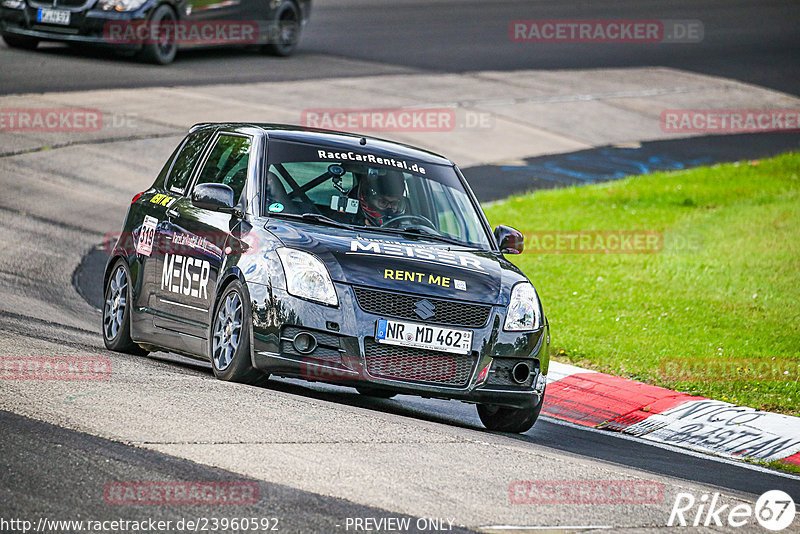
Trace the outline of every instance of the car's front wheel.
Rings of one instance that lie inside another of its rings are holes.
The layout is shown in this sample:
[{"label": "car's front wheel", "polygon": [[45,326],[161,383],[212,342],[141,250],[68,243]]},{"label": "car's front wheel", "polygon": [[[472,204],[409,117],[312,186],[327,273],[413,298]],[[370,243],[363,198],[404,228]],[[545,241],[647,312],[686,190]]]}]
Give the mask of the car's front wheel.
[{"label": "car's front wheel", "polygon": [[168,30],[157,32],[159,39],[155,42],[149,42],[143,45],[141,52],[141,56],[145,61],[156,64],[163,65],[171,63],[174,59],[177,53],[177,46],[174,28],[176,24],[176,16],[172,9],[166,5],[160,5],[153,13],[149,22],[150,25],[163,25]]},{"label": "car's front wheel", "polygon": [[144,355],[148,353],[132,341],[130,334],[130,316],[132,303],[131,296],[131,275],[127,264],[124,260],[120,259],[114,264],[104,290],[103,323],[102,327],[104,344],[110,350],[132,354]]},{"label": "car's front wheel", "polygon": [[26,36],[3,34],[2,36],[4,41],[9,47],[14,48],[28,50],[32,50],[36,49],[39,43],[38,39]]},{"label": "car's front wheel", "polygon": [[212,332],[209,347],[214,375],[221,380],[257,385],[264,383],[268,379],[268,375],[256,369],[252,365],[250,352],[250,334],[251,316],[246,301],[241,283],[236,279],[226,287],[214,310]]},{"label": "car's front wheel", "polygon": [[483,404],[477,405],[478,414],[482,422],[487,429],[495,431],[518,433],[523,433],[532,428],[540,413],[544,402],[543,396],[536,407],[532,409],[528,408],[514,408]]},{"label": "car's front wheel", "polygon": [[291,55],[295,50],[298,44],[301,32],[301,16],[298,6],[291,0],[284,0],[280,5],[275,12],[274,25],[270,30],[269,35],[269,43],[264,45],[263,50],[270,54],[283,57]]}]

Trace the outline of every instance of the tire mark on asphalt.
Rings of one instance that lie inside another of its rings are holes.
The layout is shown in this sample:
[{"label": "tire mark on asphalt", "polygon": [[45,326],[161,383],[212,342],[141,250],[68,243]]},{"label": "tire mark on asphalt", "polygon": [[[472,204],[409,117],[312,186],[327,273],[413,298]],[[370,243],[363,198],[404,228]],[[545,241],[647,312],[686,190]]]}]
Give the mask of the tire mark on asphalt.
[{"label": "tire mark on asphalt", "polygon": [[0,210],[9,212],[12,214],[24,217],[28,217],[38,222],[48,225],[52,225],[84,234],[88,234],[101,237],[105,235],[104,233],[90,228],[80,226],[31,213],[20,209],[5,205],[0,204]]},{"label": "tire mark on asphalt", "polygon": [[28,320],[48,325],[49,326],[59,327],[77,333],[93,335],[99,335],[99,332],[52,321],[47,320],[25,315],[19,314],[5,310],[0,310],[0,318],[6,317],[18,320]]},{"label": "tire mark on asphalt", "polygon": [[9,152],[0,152],[0,158],[5,158],[27,154],[78,146],[98,145],[118,142],[135,141],[172,137],[185,134],[185,129],[177,129],[173,132],[153,134],[128,136],[122,137],[106,138],[87,140],[74,141]]}]

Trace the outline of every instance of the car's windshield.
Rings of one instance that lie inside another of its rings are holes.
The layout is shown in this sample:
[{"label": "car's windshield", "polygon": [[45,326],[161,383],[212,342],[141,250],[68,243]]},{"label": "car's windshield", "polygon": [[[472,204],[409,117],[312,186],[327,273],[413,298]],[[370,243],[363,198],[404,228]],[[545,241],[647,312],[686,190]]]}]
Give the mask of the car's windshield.
[{"label": "car's windshield", "polygon": [[367,148],[358,151],[294,142],[270,140],[268,154],[268,170],[265,182],[265,207],[270,214],[278,216],[312,214],[317,217],[306,217],[311,222],[325,223],[323,216],[336,222],[359,227],[418,235],[485,249],[490,247],[488,238],[477,213],[454,168],[448,165],[425,163],[400,156],[390,157],[373,154]]}]

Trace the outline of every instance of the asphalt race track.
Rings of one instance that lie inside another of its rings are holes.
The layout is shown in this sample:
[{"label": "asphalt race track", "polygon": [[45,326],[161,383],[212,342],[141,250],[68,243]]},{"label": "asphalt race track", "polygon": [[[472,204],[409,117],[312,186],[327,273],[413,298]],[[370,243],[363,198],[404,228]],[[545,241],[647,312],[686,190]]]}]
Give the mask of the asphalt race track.
[{"label": "asphalt race track", "polygon": [[[665,525],[677,492],[689,491],[698,495],[718,491],[735,502],[751,502],[766,489],[778,488],[800,496],[799,479],[757,467],[659,447],[614,435],[570,426],[545,418],[523,437],[483,431],[471,405],[404,397],[388,401],[366,399],[351,390],[276,379],[263,389],[215,381],[206,366],[164,353],[141,358],[106,352],[98,331],[100,313],[76,292],[72,281],[97,279],[97,275],[78,269],[85,252],[97,247],[110,229],[117,229],[129,198],[147,186],[176,139],[155,138],[128,142],[79,144],[0,158],[4,193],[0,210],[1,329],[0,350],[5,355],[101,356],[110,358],[112,373],[104,381],[2,381],[0,404],[5,411],[77,432],[67,438],[43,425],[6,414],[2,432],[2,448],[22,452],[0,455],[4,466],[0,482],[15,517],[43,515],[53,519],[136,517],[142,519],[163,513],[152,508],[109,506],[102,501],[102,486],[115,481],[257,479],[272,500],[265,501],[293,531],[331,532],[326,526],[352,518],[403,515],[448,518],[465,527],[486,531],[489,526],[552,526],[653,528]],[[546,507],[509,503],[509,485],[516,480],[588,480],[597,479],[646,481],[663,485],[663,500],[649,505],[561,505]],[[83,443],[99,443],[96,438],[113,441],[114,467],[97,467],[94,456],[73,451]],[[281,508],[276,503],[282,499],[321,500],[326,508],[319,515],[307,516],[308,506]],[[157,453],[184,460],[185,470],[160,469]],[[81,493],[81,507],[64,507],[64,485]],[[217,509],[213,513],[230,519],[241,510]],[[164,517],[183,517],[194,510],[182,507]],[[135,178],[120,182],[115,175],[122,169]],[[19,487],[26,488],[38,498],[20,498]],[[49,444],[41,444],[35,432],[45,432]],[[18,462],[18,454],[37,458]],[[203,465],[225,470],[210,473]],[[34,481],[21,487],[20,478]],[[64,438],[71,446],[57,447]]]},{"label": "asphalt race track", "polygon": [[[148,187],[181,136],[173,123],[159,117],[141,125],[148,132],[49,143],[18,138],[0,131],[0,356],[72,356],[108,358],[111,372],[103,381],[0,380],[0,532],[23,530],[4,526],[3,520],[168,520],[174,522],[203,518],[276,518],[279,532],[649,532],[664,531],[678,493],[719,494],[726,504],[752,503],[767,490],[782,489],[800,503],[800,477],[758,466],[662,446],[608,432],[587,429],[544,417],[524,436],[485,432],[472,405],[402,396],[389,400],[371,399],[344,387],[273,378],[264,388],[215,381],[208,365],[163,352],[138,358],[106,351],[100,333],[99,278],[106,256],[103,244],[120,226],[131,196]],[[662,66],[729,78],[800,96],[797,62],[800,52],[796,2],[673,2],[653,9],[638,1],[565,3],[561,2],[397,1],[392,6],[369,0],[322,0],[317,3],[299,55],[279,60],[240,50],[192,51],[168,67],[156,67],[106,53],[52,45],[30,53],[0,47],[0,94],[145,87],[149,88],[309,80],[325,94],[329,78],[362,80],[369,76],[495,70]],[[626,156],[676,161],[686,166],[770,155],[798,147],[798,133],[644,142],[635,149],[613,146],[526,157],[511,165],[487,162],[464,170],[483,200],[496,200],[496,176],[506,192],[579,183],[543,171],[572,164],[585,183],[615,178],[621,170],[597,165],[613,151],[634,150]],[[568,44],[534,48],[508,42],[508,21],[519,18],[642,18],[701,19],[707,36],[700,45],[605,46],[577,49]],[[250,484],[258,488],[256,502],[243,505],[121,505],[106,498],[108,484],[144,481]],[[526,480],[643,483],[660,488],[660,497],[645,504],[515,504],[509,496],[513,482]],[[355,519],[408,521],[409,529],[355,527]],[[741,529],[710,527],[684,529],[693,532],[765,532],[753,522]],[[44,530],[79,532],[77,527]]]},{"label": "asphalt race track", "polygon": [[[120,479],[151,480],[198,480],[223,483],[242,480],[231,473],[150,451],[133,449],[122,444],[69,430],[5,412],[0,412],[3,434],[0,440],[0,451],[6,472],[0,492],[6,505],[5,513],[19,517],[30,517],[32,509],[56,517],[89,517],[102,521],[118,519],[141,520],[141,512],[135,508],[116,510],[104,504],[103,492],[109,476]],[[279,485],[252,480],[246,481],[257,486],[258,502],[236,510],[245,517],[277,518],[280,529],[286,531],[335,531],[346,517],[379,517],[384,511],[354,504],[345,500],[322,496]],[[195,517],[213,517],[217,512],[213,506],[199,505],[185,509],[165,507],[158,515],[158,520],[176,522],[190,514]],[[455,526],[454,532],[468,531]],[[42,488],[49,488],[49,493],[42,492]],[[413,525],[418,518],[410,518]],[[51,467],[41,470],[43,464]]]},{"label": "asphalt race track", "polygon": [[[0,45],[0,94],[116,87],[134,87],[310,79],[410,71],[455,72],[478,70],[556,69],[658,66],[672,67],[740,80],[798,95],[800,91],[796,59],[800,54],[800,34],[797,30],[797,4],[791,1],[747,1],[683,0],[653,3],[636,0],[575,2],[513,0],[493,3],[475,0],[392,1],[390,10],[382,0],[321,0],[314,3],[312,18],[307,27],[300,51],[290,61],[261,56],[257,52],[240,50],[191,51],[179,56],[177,62],[166,69],[115,57],[112,53],[79,50],[61,45],[48,45],[36,53],[13,51]],[[649,19],[700,20],[706,33],[700,44],[608,44],[588,48],[579,44],[553,44],[537,45],[512,43],[507,30],[510,21],[519,19]]]}]

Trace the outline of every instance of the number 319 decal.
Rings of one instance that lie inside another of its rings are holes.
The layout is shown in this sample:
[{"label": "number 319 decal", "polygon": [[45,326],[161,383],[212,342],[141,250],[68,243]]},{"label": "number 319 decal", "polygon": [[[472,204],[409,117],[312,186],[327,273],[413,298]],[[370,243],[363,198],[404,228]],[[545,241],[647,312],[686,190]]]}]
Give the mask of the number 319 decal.
[{"label": "number 319 decal", "polygon": [[137,253],[147,256],[151,255],[156,227],[158,223],[158,219],[150,216],[145,216],[138,242],[136,248]]}]

